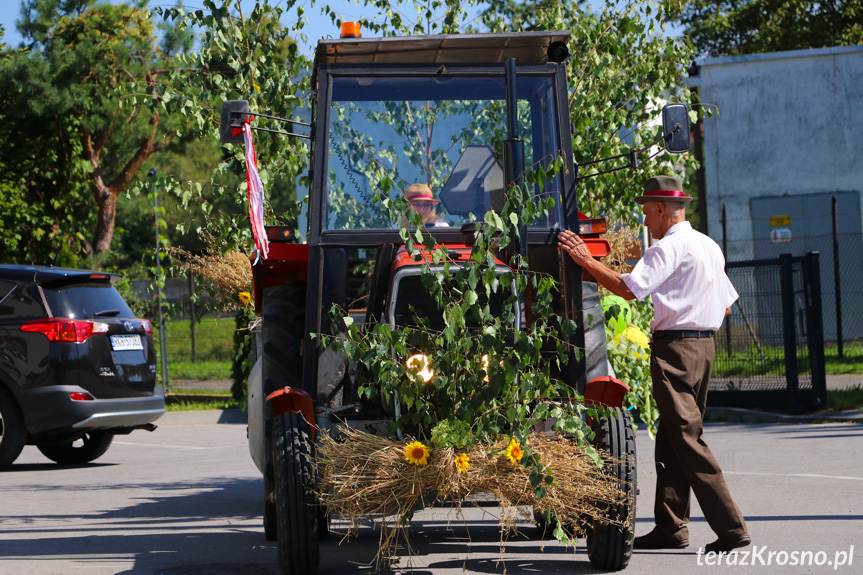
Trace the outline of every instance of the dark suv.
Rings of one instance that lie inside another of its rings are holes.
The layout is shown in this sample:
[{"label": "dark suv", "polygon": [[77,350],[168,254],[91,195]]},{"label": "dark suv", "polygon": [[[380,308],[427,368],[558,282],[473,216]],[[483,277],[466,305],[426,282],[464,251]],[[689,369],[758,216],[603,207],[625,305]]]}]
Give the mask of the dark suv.
[{"label": "dark suv", "polygon": [[164,396],[161,386],[156,385],[156,358],[150,321],[136,318],[113,284],[121,276],[93,271],[37,266],[0,265],[0,469],[9,466],[19,455],[25,444],[33,444],[51,460],[64,464],[83,464],[94,460],[106,452],[115,434],[127,434],[136,429],[155,430],[153,422],[164,414]]}]

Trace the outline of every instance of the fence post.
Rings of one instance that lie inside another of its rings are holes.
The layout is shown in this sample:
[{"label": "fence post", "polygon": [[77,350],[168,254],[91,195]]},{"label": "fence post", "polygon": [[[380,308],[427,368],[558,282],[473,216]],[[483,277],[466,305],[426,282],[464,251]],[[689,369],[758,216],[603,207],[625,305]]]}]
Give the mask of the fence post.
[{"label": "fence post", "polygon": [[788,405],[789,414],[798,414],[800,410],[796,332],[794,290],[793,279],[793,258],[791,254],[780,254],[780,277],[783,320],[784,359],[786,374]]},{"label": "fence post", "polygon": [[[722,249],[724,258],[727,266],[728,260],[727,241],[727,221],[726,206],[723,202],[722,207],[721,223],[722,229]],[[732,359],[732,342],[731,319],[730,314],[725,323],[727,356]],[[727,274],[727,267],[726,268],[726,276]]]},{"label": "fence post", "polygon": [[838,241],[838,208],[836,196],[832,196],[833,243],[834,288],[835,298],[836,325],[837,331],[837,350],[839,359],[843,358],[843,343],[841,291],[840,280],[839,239]]},{"label": "fence post", "polygon": [[196,311],[194,296],[194,279],[192,270],[190,265],[188,276],[188,288],[189,292],[190,314],[191,359],[191,363],[196,363],[196,335],[195,331]]},{"label": "fence post", "polygon": [[822,296],[820,276],[820,252],[811,252],[805,255],[803,262],[804,268],[804,277],[809,283],[807,307],[808,340],[813,390],[820,407],[826,406],[826,376],[822,308]]}]

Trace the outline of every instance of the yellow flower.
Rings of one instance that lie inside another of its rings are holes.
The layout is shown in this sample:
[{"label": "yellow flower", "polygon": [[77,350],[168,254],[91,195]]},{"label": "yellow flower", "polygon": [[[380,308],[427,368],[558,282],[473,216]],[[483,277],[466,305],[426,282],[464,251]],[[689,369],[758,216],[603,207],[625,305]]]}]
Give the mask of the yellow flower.
[{"label": "yellow flower", "polygon": [[643,349],[647,349],[649,346],[649,338],[638,328],[634,326],[628,326],[622,335],[628,340],[636,344]]},{"label": "yellow flower", "polygon": [[247,305],[251,300],[250,292],[249,292],[243,291],[245,292],[239,292],[238,294],[239,300],[240,300],[242,304]]},{"label": "yellow flower", "polygon": [[513,463],[518,463],[521,461],[523,454],[520,444],[517,440],[513,438],[508,445],[505,452],[505,457]]},{"label": "yellow flower", "polygon": [[455,460],[458,473],[465,473],[470,466],[469,457],[465,452],[455,457]]},{"label": "yellow flower", "polygon": [[408,444],[405,448],[405,460],[409,463],[415,465],[426,465],[428,461],[428,457],[430,456],[430,449],[419,441],[415,441]]}]

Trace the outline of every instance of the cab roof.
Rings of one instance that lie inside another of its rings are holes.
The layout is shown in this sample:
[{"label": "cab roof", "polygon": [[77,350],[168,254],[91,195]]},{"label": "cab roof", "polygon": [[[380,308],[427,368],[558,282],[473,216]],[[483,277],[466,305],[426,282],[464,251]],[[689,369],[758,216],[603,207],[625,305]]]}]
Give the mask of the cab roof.
[{"label": "cab roof", "polygon": [[537,32],[470,34],[368,38],[319,39],[315,54],[315,76],[319,66],[335,64],[433,64],[438,63],[479,64],[502,63],[509,58],[515,58],[518,64],[541,64],[547,62],[547,49],[551,43],[557,41],[568,43],[571,33],[567,31],[541,31]]}]

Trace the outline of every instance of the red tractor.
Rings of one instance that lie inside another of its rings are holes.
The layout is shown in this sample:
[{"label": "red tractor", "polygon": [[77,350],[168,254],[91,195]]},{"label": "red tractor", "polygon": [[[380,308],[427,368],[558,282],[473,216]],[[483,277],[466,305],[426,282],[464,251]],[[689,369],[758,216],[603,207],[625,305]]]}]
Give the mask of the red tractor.
[{"label": "red tractor", "polygon": [[[319,563],[319,542],[328,532],[327,517],[312,495],[317,481],[313,461],[316,433],[338,424],[377,425],[392,419],[399,405],[357,395],[356,370],[338,353],[322,346],[315,334],[335,334],[328,315],[334,304],[349,312],[357,324],[387,323],[395,327],[409,321],[409,312],[424,314],[433,325],[442,315],[420,282],[420,263],[404,256],[403,221],[393,221],[372,201],[382,172],[394,183],[391,196],[417,190],[427,233],[455,254],[467,248],[476,221],[495,208],[508,183],[516,181],[528,166],[545,165],[561,157],[565,168],[543,184],[556,200],[552,212],[523,225],[519,249],[528,254],[530,270],[553,277],[561,287],[553,304],[554,312],[581,320],[571,345],[588,353],[572,355],[556,376],[573,388],[612,407],[611,415],[593,423],[596,444],[621,462],[612,470],[632,493],[631,505],[607,510],[618,518],[633,517],[636,485],[634,432],[628,411],[621,409],[622,388],[612,377],[606,355],[603,316],[597,289],[556,245],[561,229],[579,230],[597,257],[608,254],[608,243],[599,237],[606,222],[587,219],[579,211],[573,158],[566,71],[568,31],[523,33],[322,40],[317,45],[312,79],[314,117],[310,125],[312,149],[306,244],[279,228],[268,228],[269,254],[254,261],[254,302],[262,320],[255,347],[257,359],[249,383],[249,437],[252,456],[264,477],[264,524],[268,539],[278,540],[280,565],[287,575],[312,575]],[[597,522],[587,538],[589,560],[598,569],[617,570],[626,567],[632,552],[633,532]],[[226,102],[222,114],[222,142],[243,142],[236,129],[253,114],[245,101]],[[689,147],[685,106],[665,110],[667,149]],[[514,273],[501,262],[497,274]]]}]

